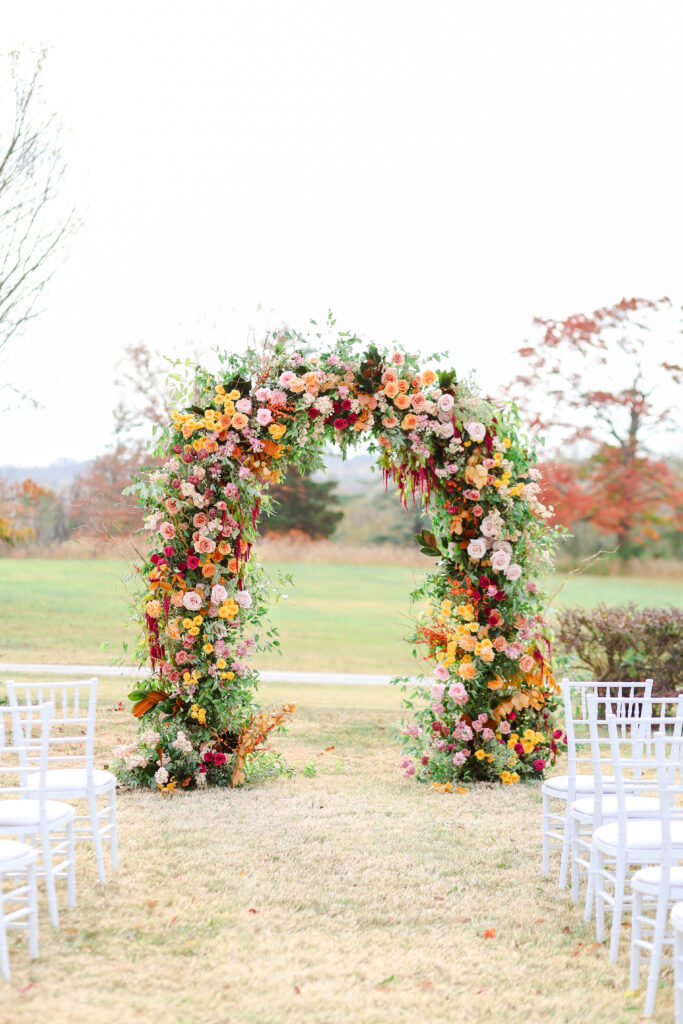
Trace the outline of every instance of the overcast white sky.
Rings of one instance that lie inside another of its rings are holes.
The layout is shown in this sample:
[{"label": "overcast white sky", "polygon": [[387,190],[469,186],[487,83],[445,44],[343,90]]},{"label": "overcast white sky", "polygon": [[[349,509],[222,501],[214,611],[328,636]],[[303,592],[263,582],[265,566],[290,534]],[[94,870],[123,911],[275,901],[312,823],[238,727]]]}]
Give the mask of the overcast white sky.
[{"label": "overcast white sky", "polygon": [[424,353],[448,347],[460,371],[475,367],[487,391],[504,383],[534,315],[560,316],[637,295],[680,299],[683,276],[682,99],[683,6],[679,1],[433,0],[220,0],[84,2],[4,0],[0,14],[0,46],[46,45],[52,48],[46,90],[70,132],[65,141],[72,190],[85,223],[46,298],[46,312],[0,361],[0,375],[34,395],[43,408],[0,416],[0,464],[42,464],[60,457],[87,458],[102,450],[110,438],[114,367],[124,345],[139,338],[158,350],[178,349],[187,338],[241,347],[250,325],[322,319],[331,306],[341,325],[383,342],[395,339]]}]

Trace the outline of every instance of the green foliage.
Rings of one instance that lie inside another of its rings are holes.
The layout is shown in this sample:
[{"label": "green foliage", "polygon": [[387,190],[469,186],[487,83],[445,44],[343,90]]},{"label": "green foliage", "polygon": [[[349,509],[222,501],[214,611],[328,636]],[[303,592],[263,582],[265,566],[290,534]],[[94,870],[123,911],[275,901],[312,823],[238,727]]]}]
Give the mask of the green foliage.
[{"label": "green foliage", "polygon": [[292,468],[281,483],[275,484],[270,488],[269,497],[273,505],[272,516],[261,519],[260,532],[264,535],[271,532],[284,533],[295,531],[307,534],[311,539],[322,539],[331,537],[343,516],[339,496],[335,493],[337,485],[335,481],[316,481],[296,468]]}]

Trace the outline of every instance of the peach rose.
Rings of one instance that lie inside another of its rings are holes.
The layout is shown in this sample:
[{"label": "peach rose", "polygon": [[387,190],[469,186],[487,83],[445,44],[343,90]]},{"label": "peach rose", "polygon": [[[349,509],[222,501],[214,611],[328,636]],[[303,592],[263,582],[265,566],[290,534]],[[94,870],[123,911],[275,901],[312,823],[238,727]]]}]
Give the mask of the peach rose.
[{"label": "peach rose", "polygon": [[204,513],[198,513],[193,516],[193,524],[196,528],[200,528],[208,523],[208,516]]},{"label": "peach rose", "polygon": [[382,418],[382,423],[387,429],[391,429],[397,426],[399,421],[396,417],[392,415],[393,416],[386,416]]},{"label": "peach rose", "polygon": [[486,663],[491,663],[494,659],[495,655],[493,649],[490,647],[485,647],[481,649],[480,655],[481,659]]},{"label": "peach rose", "polygon": [[398,376],[396,372],[393,368],[389,368],[382,373],[381,381],[384,386],[388,383],[394,383],[398,381]]},{"label": "peach rose", "polygon": [[211,539],[207,537],[202,537],[195,543],[195,550],[203,554],[212,553],[215,549],[215,542]]},{"label": "peach rose", "polygon": [[470,680],[474,678],[476,674],[476,668],[472,662],[464,662],[459,665],[458,672],[459,676],[464,679]]},{"label": "peach rose", "polygon": [[519,666],[520,670],[524,673],[528,673],[532,671],[535,666],[535,661],[533,657],[529,654],[525,654],[519,661]]},{"label": "peach rose", "polygon": [[168,499],[164,501],[164,505],[170,515],[175,515],[178,511],[178,504],[176,499]]},{"label": "peach rose", "polygon": [[463,651],[470,652],[474,651],[476,639],[469,633],[463,633],[458,640],[458,645]]},{"label": "peach rose", "polygon": [[423,392],[419,392],[412,395],[410,400],[415,411],[419,411],[423,409],[426,404],[427,399]]},{"label": "peach rose", "polygon": [[400,409],[403,410],[410,408],[411,403],[409,397],[404,394],[398,394],[394,401],[395,406]]},{"label": "peach rose", "polygon": [[501,653],[504,652],[508,645],[507,640],[502,636],[497,636],[493,641],[493,646],[497,652]]},{"label": "peach rose", "polygon": [[248,418],[246,415],[239,413],[235,413],[232,419],[232,427],[236,430],[242,430],[246,426],[248,422]]},{"label": "peach rose", "polygon": [[402,429],[407,431],[412,430],[416,427],[417,423],[417,417],[412,413],[408,413],[403,419],[401,423]]},{"label": "peach rose", "polygon": [[422,385],[428,386],[436,381],[437,377],[435,372],[431,370],[426,370],[421,373]]},{"label": "peach rose", "polygon": [[399,388],[397,383],[393,381],[389,381],[385,386],[385,393],[388,398],[392,399],[396,397],[399,393]]},{"label": "peach rose", "polygon": [[409,381],[403,379],[398,381],[399,391],[403,393],[407,392],[409,388]]},{"label": "peach rose", "polygon": [[172,540],[175,536],[176,533],[175,528],[172,523],[166,522],[162,522],[159,528],[159,532],[164,539],[168,540]]}]

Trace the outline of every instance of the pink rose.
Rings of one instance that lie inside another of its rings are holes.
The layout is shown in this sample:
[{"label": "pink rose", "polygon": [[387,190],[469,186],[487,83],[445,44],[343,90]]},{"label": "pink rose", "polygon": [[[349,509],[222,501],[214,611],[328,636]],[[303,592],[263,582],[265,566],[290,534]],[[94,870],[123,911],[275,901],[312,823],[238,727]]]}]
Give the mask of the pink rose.
[{"label": "pink rose", "polygon": [[447,416],[451,414],[454,406],[454,399],[452,395],[448,394],[443,394],[438,401],[438,407],[440,412]]},{"label": "pink rose", "polygon": [[244,397],[238,400],[235,404],[235,408],[237,412],[247,415],[250,415],[252,410],[252,403],[248,398]]},{"label": "pink rose", "polygon": [[434,675],[437,679],[442,680],[447,680],[449,677],[449,672],[445,665],[438,665],[434,670]]},{"label": "pink rose", "polygon": [[479,442],[483,440],[486,433],[486,429],[483,423],[475,421],[471,421],[464,424],[465,428],[472,439],[473,440]]},{"label": "pink rose", "polygon": [[510,563],[510,555],[504,550],[501,549],[494,551],[491,557],[491,567],[493,571],[500,572],[506,569]]},{"label": "pink rose", "polygon": [[261,387],[263,388],[256,389],[255,396],[258,402],[265,402],[269,401],[271,394],[270,389]]},{"label": "pink rose", "polygon": [[463,684],[459,682],[455,682],[449,687],[448,692],[449,696],[457,705],[465,705],[469,699],[469,696]]},{"label": "pink rose", "polygon": [[193,524],[196,528],[200,528],[208,523],[208,516],[204,513],[198,513],[193,516]]},{"label": "pink rose", "polygon": [[169,514],[174,515],[178,512],[178,504],[176,499],[167,499],[164,503],[164,505],[169,513]]},{"label": "pink rose", "polygon": [[245,608],[249,608],[252,604],[252,598],[249,592],[245,591],[239,591],[236,595],[236,600],[239,606]]},{"label": "pink rose", "polygon": [[514,659],[519,659],[523,653],[522,645],[518,642],[514,642],[507,647],[506,654],[509,658]]},{"label": "pink rose", "polygon": [[280,390],[276,390],[271,393],[270,403],[275,406],[284,406],[287,402],[287,398],[286,393]]},{"label": "pink rose", "polygon": [[497,636],[493,641],[493,646],[495,650],[499,653],[504,652],[508,645],[506,638],[502,636]]},{"label": "pink rose", "polygon": [[504,573],[507,579],[514,582],[520,578],[522,571],[522,567],[516,563],[512,563],[505,569]]},{"label": "pink rose", "polygon": [[166,522],[162,522],[159,528],[159,532],[164,539],[169,540],[174,539],[176,533],[175,528],[172,523]]},{"label": "pink rose", "polygon": [[292,381],[296,379],[296,374],[290,371],[286,371],[281,374],[279,379],[279,383],[282,388],[287,388]]},{"label": "pink rose", "polygon": [[467,548],[467,552],[471,559],[476,560],[483,558],[486,553],[486,541],[482,538],[477,538],[470,541]]},{"label": "pink rose", "polygon": [[486,741],[491,741],[494,737],[494,732],[490,728],[486,727],[482,733],[482,738]]},{"label": "pink rose", "polygon": [[501,734],[506,735],[511,732],[511,724],[507,721],[502,721],[499,726],[499,731],[500,729]]},{"label": "pink rose", "polygon": [[272,415],[270,410],[266,408],[262,408],[257,411],[256,418],[259,425],[263,427],[267,426],[270,422],[272,418]]},{"label": "pink rose", "polygon": [[542,772],[545,768],[545,760],[541,758],[537,758],[539,759],[534,760],[533,765],[534,769],[538,772]]},{"label": "pink rose", "polygon": [[431,695],[432,699],[440,701],[444,695],[445,689],[445,684],[441,683],[431,685]]},{"label": "pink rose", "polygon": [[392,362],[396,365],[403,365],[405,358],[404,354],[395,350],[391,357]]},{"label": "pink rose", "polygon": [[195,550],[201,553],[212,553],[215,549],[216,546],[214,541],[207,537],[200,537],[198,541],[195,544]]},{"label": "pink rose", "polygon": [[530,654],[526,654],[520,658],[519,665],[520,670],[525,673],[531,672],[535,666],[535,660]]},{"label": "pink rose", "polygon": [[223,585],[217,584],[213,586],[211,593],[211,599],[214,604],[219,605],[227,599],[228,593],[227,589]]},{"label": "pink rose", "polygon": [[456,753],[453,758],[453,764],[457,767],[461,766],[465,763],[466,759],[464,752],[461,750]]},{"label": "pink rose", "polygon": [[202,599],[199,594],[194,591],[187,591],[183,597],[183,605],[187,610],[196,611],[200,609],[202,605]]},{"label": "pink rose", "polygon": [[476,517],[480,517],[483,513],[483,508],[479,505],[475,505],[472,510],[472,514]]}]

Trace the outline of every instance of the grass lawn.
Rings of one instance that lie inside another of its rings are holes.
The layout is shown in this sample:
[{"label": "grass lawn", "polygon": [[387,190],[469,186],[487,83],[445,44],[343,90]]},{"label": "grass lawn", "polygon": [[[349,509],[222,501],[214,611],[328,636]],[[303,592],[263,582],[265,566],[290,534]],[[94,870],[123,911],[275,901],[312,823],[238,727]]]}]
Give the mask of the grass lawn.
[{"label": "grass lawn", "polygon": [[[472,788],[464,795],[439,794],[402,778],[395,765],[399,752],[393,733],[400,714],[399,696],[392,688],[300,686],[263,686],[263,700],[298,699],[299,707],[288,734],[274,739],[297,773],[250,789],[180,794],[168,799],[151,792],[119,794],[120,870],[104,887],[97,882],[91,849],[79,846],[78,907],[62,914],[62,928],[52,933],[41,901],[41,958],[33,965],[13,935],[12,982],[0,984],[1,1024],[125,1024],[161,1020],[168,1024],[381,1024],[422,1021],[432,1024],[541,1024],[623,1024],[641,1018],[642,998],[629,993],[626,929],[619,964],[614,966],[566,895],[540,876],[540,788]],[[136,723],[127,712],[114,710],[126,682],[102,680],[97,759],[104,764],[114,741],[134,736]],[[671,977],[665,972],[654,1023],[672,1020]]]},{"label": "grass lawn", "polygon": [[[267,567],[275,579],[276,571],[293,574],[296,585],[288,591],[288,597],[273,607],[272,621],[279,628],[283,654],[261,657],[258,664],[263,668],[381,673],[411,672],[416,664],[401,641],[410,630],[408,596],[421,577],[420,570],[405,566],[284,563],[273,563]],[[19,662],[105,663],[121,655],[127,614],[124,563],[114,561],[0,560],[0,605],[4,611],[0,628],[0,661]],[[564,603],[596,604],[601,601],[620,603],[630,600],[649,605],[683,604],[683,588],[677,580],[572,576],[554,601],[554,607]],[[562,577],[549,580],[549,593],[556,589]]]}]

